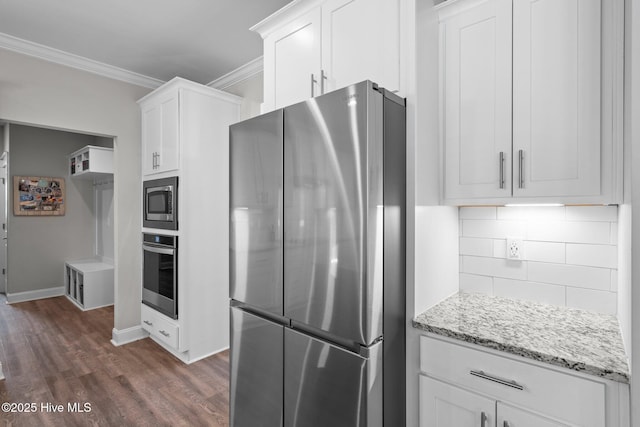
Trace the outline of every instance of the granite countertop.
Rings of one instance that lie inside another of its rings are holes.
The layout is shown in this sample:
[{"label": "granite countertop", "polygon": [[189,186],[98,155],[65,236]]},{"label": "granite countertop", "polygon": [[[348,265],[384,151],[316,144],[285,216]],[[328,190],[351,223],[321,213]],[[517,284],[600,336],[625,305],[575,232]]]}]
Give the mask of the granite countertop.
[{"label": "granite countertop", "polygon": [[624,383],[629,383],[629,369],[616,316],[569,308],[479,294],[459,293],[443,301],[415,318],[413,322],[414,327],[425,331],[513,354],[592,375]]}]

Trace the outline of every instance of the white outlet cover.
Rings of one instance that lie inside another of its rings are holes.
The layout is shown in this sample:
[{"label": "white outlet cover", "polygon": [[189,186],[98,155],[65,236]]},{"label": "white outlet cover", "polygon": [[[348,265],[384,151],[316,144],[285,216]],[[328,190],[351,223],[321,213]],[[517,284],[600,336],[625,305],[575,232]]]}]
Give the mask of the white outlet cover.
[{"label": "white outlet cover", "polygon": [[506,252],[506,258],[513,260],[523,260],[523,249],[524,251],[523,239],[520,237],[507,237]]}]

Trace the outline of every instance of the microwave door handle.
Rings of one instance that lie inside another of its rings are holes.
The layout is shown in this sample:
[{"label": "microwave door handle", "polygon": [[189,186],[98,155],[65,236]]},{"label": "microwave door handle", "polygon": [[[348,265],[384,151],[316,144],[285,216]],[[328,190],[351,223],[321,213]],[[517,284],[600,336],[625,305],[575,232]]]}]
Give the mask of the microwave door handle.
[{"label": "microwave door handle", "polygon": [[155,253],[167,255],[174,255],[174,249],[156,247],[143,244],[143,246],[142,244],[143,250]]}]

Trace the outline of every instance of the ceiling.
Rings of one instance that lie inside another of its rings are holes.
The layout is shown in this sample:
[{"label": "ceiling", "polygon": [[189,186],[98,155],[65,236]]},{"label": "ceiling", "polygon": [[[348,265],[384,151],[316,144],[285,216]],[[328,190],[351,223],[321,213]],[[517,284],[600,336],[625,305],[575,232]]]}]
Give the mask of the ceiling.
[{"label": "ceiling", "polygon": [[203,84],[207,84],[257,58],[262,55],[262,40],[258,34],[252,32],[248,29],[292,0],[111,0],[107,1],[73,0],[56,1],[48,0],[0,0],[0,32],[7,35],[163,81],[179,76]]}]

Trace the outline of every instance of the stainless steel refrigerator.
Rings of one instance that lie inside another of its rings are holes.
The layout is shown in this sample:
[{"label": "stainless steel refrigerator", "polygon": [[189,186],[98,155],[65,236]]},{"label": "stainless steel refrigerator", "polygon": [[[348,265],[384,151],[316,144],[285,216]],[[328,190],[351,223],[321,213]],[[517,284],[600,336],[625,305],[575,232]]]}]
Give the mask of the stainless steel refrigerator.
[{"label": "stainless steel refrigerator", "polygon": [[231,328],[230,419],[232,427],[282,426],[311,427],[403,426],[405,422],[405,155],[405,100],[367,81],[238,123],[230,127],[230,283]]}]

